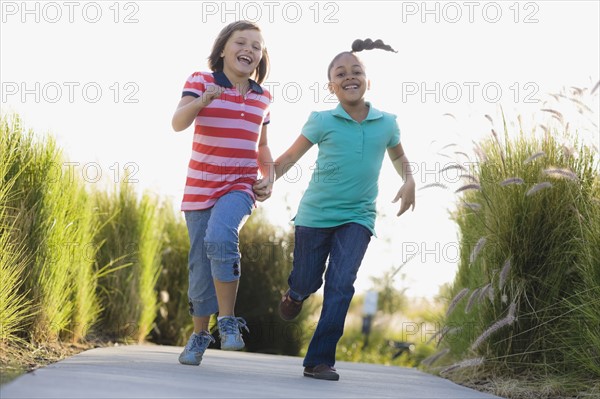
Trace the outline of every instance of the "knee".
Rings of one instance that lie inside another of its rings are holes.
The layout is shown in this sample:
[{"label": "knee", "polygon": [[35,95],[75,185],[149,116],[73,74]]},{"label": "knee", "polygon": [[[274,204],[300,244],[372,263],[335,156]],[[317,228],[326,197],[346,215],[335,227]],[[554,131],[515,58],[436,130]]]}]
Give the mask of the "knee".
[{"label": "knee", "polygon": [[206,255],[209,259],[223,259],[221,260],[235,259],[239,258],[239,249],[238,236],[236,232],[224,232],[222,231],[217,234],[208,232],[204,240],[204,247]]}]

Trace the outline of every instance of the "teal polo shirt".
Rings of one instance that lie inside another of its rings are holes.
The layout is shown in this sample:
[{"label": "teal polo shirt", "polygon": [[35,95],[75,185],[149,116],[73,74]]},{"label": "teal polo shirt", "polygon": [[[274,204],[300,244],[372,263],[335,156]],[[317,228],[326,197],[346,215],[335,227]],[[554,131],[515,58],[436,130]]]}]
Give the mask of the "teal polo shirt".
[{"label": "teal polo shirt", "polygon": [[383,159],[387,148],[400,144],[400,133],[395,115],[377,110],[367,102],[369,109],[367,117],[360,123],[353,120],[340,104],[335,109],[321,112],[312,112],[302,130],[302,135],[319,148],[317,162],[309,185],[301,200],[294,225],[320,228],[333,227],[352,222],[363,225],[375,234],[374,228],[376,215],[376,200],[378,193],[378,181]]}]

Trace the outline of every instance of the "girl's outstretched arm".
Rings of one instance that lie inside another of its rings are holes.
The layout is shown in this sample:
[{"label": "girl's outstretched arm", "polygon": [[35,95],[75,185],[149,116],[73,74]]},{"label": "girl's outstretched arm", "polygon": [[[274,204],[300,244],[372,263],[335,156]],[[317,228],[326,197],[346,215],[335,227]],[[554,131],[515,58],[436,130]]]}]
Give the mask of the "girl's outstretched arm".
[{"label": "girl's outstretched arm", "polygon": [[258,145],[258,163],[259,169],[263,178],[257,181],[257,183],[263,181],[267,182],[258,189],[256,183],[253,189],[257,201],[264,201],[271,196],[272,186],[274,181],[272,168],[273,160],[270,149],[268,145],[267,132],[267,125],[263,125]]},{"label": "girl's outstretched arm", "polygon": [[261,195],[265,195],[266,191],[270,189],[274,182],[276,180],[282,176],[312,147],[313,143],[302,135],[300,135],[292,145],[274,162],[273,161],[270,165],[269,171],[263,173],[264,178],[257,181],[253,187],[253,189],[258,199]]},{"label": "girl's outstretched arm", "polygon": [[388,154],[397,172],[403,179],[404,183],[399,190],[396,196],[392,202],[394,203],[401,199],[401,205],[397,216],[401,215],[411,207],[414,212],[415,204],[415,187],[416,185],[412,173],[412,167],[405,154],[401,144],[388,149]]},{"label": "girl's outstretched arm", "polygon": [[312,147],[313,143],[308,140],[304,135],[300,135],[292,145],[279,157],[277,159],[274,164],[275,176],[275,180],[279,179],[282,176]]}]

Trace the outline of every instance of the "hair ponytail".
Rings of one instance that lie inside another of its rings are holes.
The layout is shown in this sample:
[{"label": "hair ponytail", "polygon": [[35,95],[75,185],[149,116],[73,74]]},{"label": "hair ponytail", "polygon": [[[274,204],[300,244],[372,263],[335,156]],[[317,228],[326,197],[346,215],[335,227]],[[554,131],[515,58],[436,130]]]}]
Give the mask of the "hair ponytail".
[{"label": "hair ponytail", "polygon": [[378,39],[374,41],[368,38],[364,40],[359,39],[355,40],[352,44],[352,52],[359,52],[364,50],[379,49],[398,53],[393,48],[389,45],[385,44],[382,40]]},{"label": "hair ponytail", "polygon": [[328,80],[331,80],[330,72],[333,66],[337,59],[346,54],[351,54],[355,57],[358,58],[355,53],[365,50],[380,49],[397,53],[392,47],[386,44],[380,39],[374,41],[368,38],[364,40],[358,39],[353,42],[351,51],[345,51],[336,55],[329,65],[327,70],[327,74]]}]

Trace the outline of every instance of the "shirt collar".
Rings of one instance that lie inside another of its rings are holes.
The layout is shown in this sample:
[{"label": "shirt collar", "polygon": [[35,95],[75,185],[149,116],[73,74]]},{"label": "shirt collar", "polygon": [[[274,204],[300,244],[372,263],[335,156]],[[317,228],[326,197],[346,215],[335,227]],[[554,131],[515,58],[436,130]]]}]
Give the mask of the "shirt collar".
[{"label": "shirt collar", "polygon": [[[227,88],[233,88],[233,85],[222,70],[213,72],[213,76],[217,85]],[[249,88],[259,94],[263,94],[263,89],[258,83],[251,79],[248,79],[249,83]]]},{"label": "shirt collar", "polygon": [[[376,109],[372,106],[370,102],[365,102],[369,109],[367,116],[364,120],[374,120],[382,117],[383,116],[382,112]],[[354,120],[344,109],[340,103],[332,112],[333,115],[350,120]]]}]

